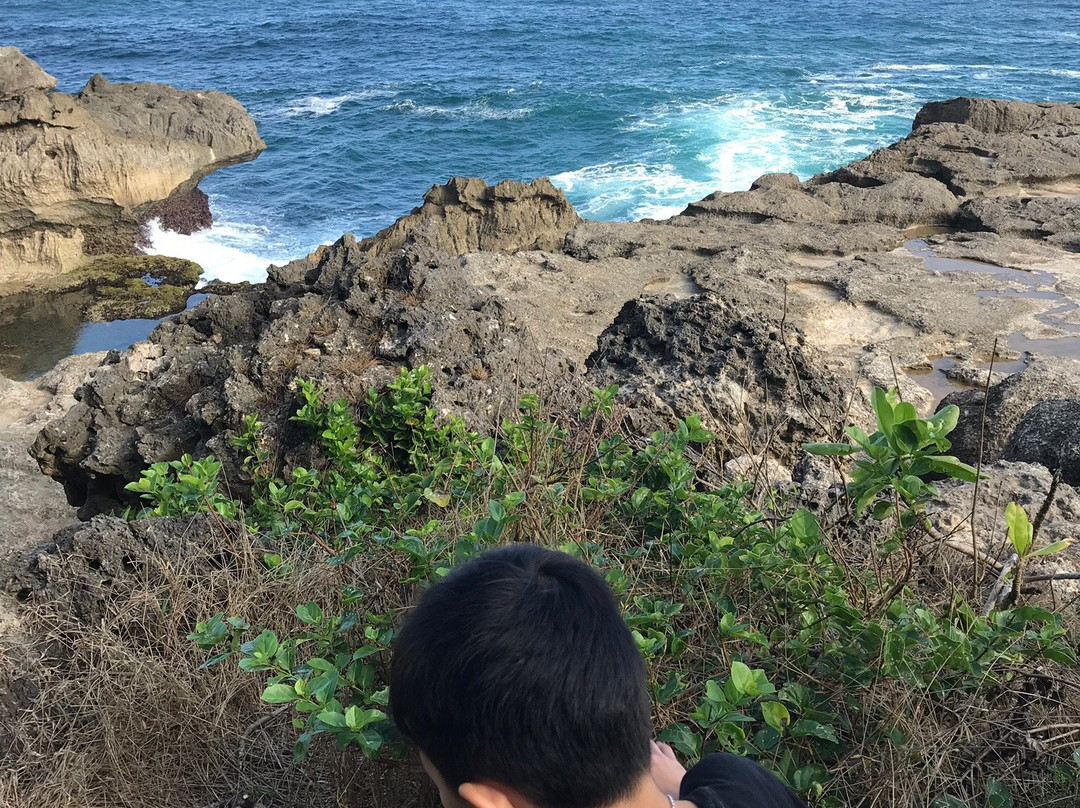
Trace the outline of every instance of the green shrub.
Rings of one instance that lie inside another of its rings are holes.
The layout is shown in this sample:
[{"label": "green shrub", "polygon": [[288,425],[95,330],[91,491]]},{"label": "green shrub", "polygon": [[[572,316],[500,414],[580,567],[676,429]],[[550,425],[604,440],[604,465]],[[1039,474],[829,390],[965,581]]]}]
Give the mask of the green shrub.
[{"label": "green shrub", "polygon": [[[1033,606],[978,615],[959,595],[935,602],[868,569],[846,563],[813,514],[801,508],[780,516],[752,508],[747,485],[715,487],[703,482],[691,458],[713,438],[694,417],[642,440],[624,432],[611,389],[596,392],[593,404],[571,417],[546,415],[537,396],[527,396],[494,437],[478,435],[457,418],[439,419],[430,405],[428,374],[424,368],[402,373],[383,393],[371,393],[356,411],[344,401],[324,402],[322,390],[300,381],[296,418],[322,450],[315,468],[294,468],[287,480],[271,476],[257,418],[249,418],[237,440],[253,478],[254,499],[245,512],[249,528],[263,544],[268,575],[288,574],[290,565],[324,563],[341,573],[337,590],[297,606],[295,624],[249,627],[258,615],[214,615],[196,627],[190,638],[209,653],[208,666],[235,659],[242,669],[265,677],[264,701],[293,706],[299,758],[319,734],[373,757],[401,754],[402,746],[385,713],[387,664],[397,621],[414,588],[443,577],[450,567],[499,542],[529,540],[560,548],[597,566],[620,598],[631,630],[650,667],[660,734],[690,761],[719,748],[755,757],[819,805],[853,805],[866,795],[865,760],[877,759],[943,800],[954,781],[925,773],[913,720],[882,694],[910,693],[937,722],[985,721],[1034,665],[1077,665],[1060,616]],[[968,477],[968,471],[941,454],[955,420],[949,412],[922,422],[884,393],[875,396],[883,429],[842,453],[866,452],[854,493],[861,507],[892,485],[892,506],[917,514],[930,486],[919,477],[930,470]],[[223,505],[215,486],[183,464],[150,470],[136,489],[159,507],[237,512],[237,504]],[[1009,793],[1002,781],[983,779],[978,787]],[[959,786],[966,799],[976,799],[969,776]],[[202,493],[177,495],[182,484]]]}]

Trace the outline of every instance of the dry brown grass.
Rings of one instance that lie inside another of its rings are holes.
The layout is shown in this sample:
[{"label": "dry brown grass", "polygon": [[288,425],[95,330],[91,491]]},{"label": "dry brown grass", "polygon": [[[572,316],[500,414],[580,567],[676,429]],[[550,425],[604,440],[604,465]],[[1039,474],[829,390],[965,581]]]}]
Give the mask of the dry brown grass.
[{"label": "dry brown grass", "polygon": [[[372,764],[354,753],[319,745],[302,765],[293,762],[291,715],[260,702],[261,681],[228,663],[200,671],[205,654],[185,638],[197,623],[218,611],[251,616],[272,625],[293,625],[295,604],[316,597],[331,606],[342,581],[324,565],[297,565],[295,574],[271,577],[258,561],[258,553],[243,532],[228,538],[240,550],[223,565],[214,545],[222,543],[220,535],[202,535],[177,557],[150,556],[139,579],[117,583],[118,590],[108,594],[101,622],[85,625],[70,614],[70,598],[62,594],[31,607],[22,616],[23,632],[6,638],[2,651],[23,687],[35,691],[8,729],[8,747],[0,750],[0,806],[7,808],[91,808],[240,805],[243,794],[282,808],[324,806],[430,806],[431,791],[411,763]],[[196,530],[220,531],[203,519],[192,521]],[[64,590],[61,572],[54,589]]]}]

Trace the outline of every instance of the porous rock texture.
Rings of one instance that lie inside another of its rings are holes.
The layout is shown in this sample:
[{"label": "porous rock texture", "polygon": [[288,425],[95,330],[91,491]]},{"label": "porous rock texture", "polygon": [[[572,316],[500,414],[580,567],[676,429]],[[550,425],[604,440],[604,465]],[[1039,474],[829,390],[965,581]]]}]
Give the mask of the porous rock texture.
[{"label": "porous rock texture", "polygon": [[157,215],[169,227],[187,232],[209,225],[209,210],[205,196],[196,186],[201,179],[219,168],[253,159],[265,148],[253,120],[236,100],[220,92],[178,90],[168,85],[144,83],[113,83],[96,74],[76,96],[55,91],[56,80],[14,47],[0,48],[0,290],[48,278],[81,265],[87,254],[129,254],[139,241],[141,224]]},{"label": "porous rock texture", "polygon": [[[437,406],[486,429],[526,390],[618,384],[632,417],[643,425],[668,425],[676,417],[698,414],[727,441],[728,459],[746,456],[791,467],[802,457],[800,441],[835,438],[852,419],[868,426],[871,387],[895,385],[926,414],[962,380],[986,377],[988,352],[1002,336],[1021,335],[1045,353],[1013,384],[1028,389],[1035,374],[1069,351],[1068,330],[1044,316],[1080,289],[1080,256],[1065,248],[1076,223],[1065,212],[1076,202],[1069,178],[1080,176],[1076,106],[963,99],[926,107],[909,137],[841,170],[800,182],[792,175],[766,175],[745,192],[714,194],[666,222],[583,222],[553,185],[455,179],[428,192],[421,207],[373,238],[358,241],[350,235],[282,268],[271,268],[267,283],[208,301],[159,328],[147,342],[109,358],[80,392],[80,404],[42,432],[32,450],[46,472],[62,482],[84,519],[132,501],[122,487],[151,462],[213,451],[238,478],[230,442],[244,414],[258,412],[287,465],[302,440],[288,420],[297,403],[292,381],[305,376],[354,401],[404,367],[431,366]],[[1027,199],[1035,187],[1046,208],[1029,205],[1035,225],[992,231],[969,215],[974,205]],[[1005,263],[1054,278],[1054,300],[990,265]],[[956,271],[927,268],[925,250],[989,263]],[[987,427],[1000,454],[1022,414],[993,419]],[[983,408],[965,406],[958,442],[963,446]],[[954,363],[947,376],[931,365],[944,355]],[[948,227],[915,250],[909,240]],[[1062,378],[1078,375],[1063,362]]]}]

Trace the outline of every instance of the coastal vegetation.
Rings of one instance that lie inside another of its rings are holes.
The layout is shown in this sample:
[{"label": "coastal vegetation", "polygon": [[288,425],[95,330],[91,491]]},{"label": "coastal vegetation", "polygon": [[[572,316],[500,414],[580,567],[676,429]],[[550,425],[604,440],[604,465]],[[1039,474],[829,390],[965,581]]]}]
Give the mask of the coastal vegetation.
[{"label": "coastal vegetation", "polygon": [[[527,394],[494,435],[482,435],[432,410],[429,372],[423,367],[402,374],[355,407],[300,379],[293,421],[313,443],[309,463],[281,471],[254,415],[234,441],[243,454],[249,500],[233,499],[213,457],[154,464],[131,486],[146,502],[129,517],[163,517],[210,513],[214,519],[244,521],[220,562],[228,567],[250,552],[269,584],[241,608],[224,598],[202,597],[187,638],[204,653],[201,667],[255,678],[267,715],[292,722],[298,761],[328,744],[355,748],[403,780],[416,774],[396,762],[405,752],[386,714],[386,668],[398,619],[417,590],[462,560],[501,541],[535,541],[581,556],[598,567],[616,592],[651,671],[657,730],[688,762],[719,748],[751,756],[766,764],[815,806],[926,805],[945,808],[1047,804],[1079,798],[1080,746],[1070,731],[1080,699],[1074,628],[1046,603],[1022,600],[982,611],[980,594],[994,582],[973,576],[973,567],[942,564],[943,537],[934,535],[921,511],[936,474],[974,480],[978,472],[947,455],[955,407],[923,420],[893,392],[875,391],[878,433],[847,430],[853,442],[809,445],[815,454],[856,458],[845,501],[833,512],[812,513],[793,490],[756,490],[751,482],[720,483],[710,472],[714,436],[692,417],[650,435],[633,434],[610,387],[575,412]],[[1031,551],[1033,530],[1015,504],[1008,517],[1021,555]],[[299,575],[309,582],[315,568],[321,581],[284,610],[279,599]],[[1024,764],[1036,746],[1043,753],[1038,770]]]}]

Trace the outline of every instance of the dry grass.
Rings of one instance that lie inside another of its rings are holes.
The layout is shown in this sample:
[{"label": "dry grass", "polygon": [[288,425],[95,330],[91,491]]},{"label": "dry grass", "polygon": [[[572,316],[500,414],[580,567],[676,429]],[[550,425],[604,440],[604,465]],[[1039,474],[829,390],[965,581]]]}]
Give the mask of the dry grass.
[{"label": "dry grass", "polygon": [[[145,573],[106,595],[102,620],[89,626],[71,616],[69,597],[62,594],[28,609],[22,616],[23,633],[6,639],[3,654],[16,670],[12,678],[36,691],[9,728],[7,749],[0,749],[0,804],[6,808],[78,808],[240,805],[247,794],[269,806],[430,806],[430,791],[416,767],[407,763],[372,764],[357,754],[319,745],[301,766],[292,761],[291,715],[260,702],[261,681],[228,663],[200,671],[205,654],[185,638],[198,622],[218,611],[255,616],[271,625],[293,625],[295,604],[315,597],[330,605],[342,583],[325,565],[299,565],[295,574],[270,578],[246,535],[234,533],[228,540],[241,551],[223,564],[213,545],[220,543],[220,529],[201,518],[191,522],[197,532],[184,555],[146,558]],[[77,559],[66,559],[64,570],[77,569]],[[54,582],[63,591],[63,571]]]}]

